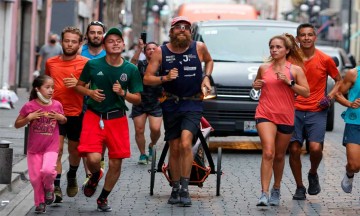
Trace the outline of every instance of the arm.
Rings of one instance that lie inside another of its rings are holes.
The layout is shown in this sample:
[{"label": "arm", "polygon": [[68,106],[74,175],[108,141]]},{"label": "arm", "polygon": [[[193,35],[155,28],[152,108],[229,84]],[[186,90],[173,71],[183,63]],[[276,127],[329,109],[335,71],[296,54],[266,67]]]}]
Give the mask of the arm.
[{"label": "arm", "polygon": [[[291,87],[295,93],[302,96],[306,98],[310,96],[310,91],[308,83],[306,77],[302,68],[298,66],[294,65],[293,66],[293,67],[295,74],[296,81],[294,86]],[[287,83],[290,84],[290,82]]]},{"label": "arm", "polygon": [[263,65],[260,66],[258,70],[257,74],[253,83],[252,82],[252,87],[256,90],[260,90],[265,82],[262,78],[262,71],[264,71],[267,66],[263,64]]},{"label": "arm", "polygon": [[344,96],[348,91],[354,84],[356,80],[357,76],[357,70],[355,69],[350,69],[346,74],[344,78],[340,83],[338,90],[335,95],[335,98],[337,102],[346,107],[350,107],[356,109],[354,108],[359,108],[360,104],[360,98],[358,98],[354,101],[352,102],[346,99]]},{"label": "arm", "polygon": [[122,97],[129,102],[133,104],[137,105],[141,103],[141,97],[140,93],[131,93],[123,89],[122,89],[121,85],[118,80],[117,80],[115,84],[113,84],[113,91],[118,95]]},{"label": "arm", "polygon": [[211,73],[212,75],[213,67],[214,63],[210,54],[205,44],[200,42],[197,42],[197,48],[201,54],[198,56],[201,56],[200,60],[201,60],[206,63],[205,64],[204,73],[204,77],[201,86],[203,88],[201,88],[205,97],[209,94],[211,89],[210,79]]},{"label": "arm", "polygon": [[14,125],[17,129],[26,125],[30,122],[35,119],[39,119],[44,114],[40,109],[35,111],[31,113],[30,113],[26,116],[19,115],[16,120]]},{"label": "arm", "polygon": [[105,95],[101,93],[104,91],[100,89],[92,90],[90,89],[85,87],[86,85],[86,83],[80,80],[78,80],[78,82],[75,88],[76,91],[82,95],[91,97],[94,100],[98,102],[102,102],[105,98]]},{"label": "arm", "polygon": [[142,39],[139,38],[138,41],[138,47],[131,59],[130,61],[132,64],[137,65],[140,55],[143,50],[145,46],[145,44],[144,44]]}]

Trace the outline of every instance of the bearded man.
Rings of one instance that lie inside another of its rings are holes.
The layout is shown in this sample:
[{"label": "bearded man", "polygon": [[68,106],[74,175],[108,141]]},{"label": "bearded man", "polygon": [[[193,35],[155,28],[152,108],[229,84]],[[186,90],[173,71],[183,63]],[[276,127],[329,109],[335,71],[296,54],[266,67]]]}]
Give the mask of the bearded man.
[{"label": "bearded man", "polygon": [[61,102],[63,106],[64,112],[68,120],[67,123],[60,126],[60,146],[56,169],[58,173],[54,183],[55,203],[59,203],[62,202],[62,192],[60,186],[60,181],[62,170],[61,160],[63,151],[64,139],[68,137],[68,143],[69,161],[70,167],[67,173],[67,193],[68,197],[74,197],[78,191],[78,187],[76,173],[80,163],[80,159],[77,148],[79,144],[79,140],[82,126],[83,113],[82,115],[83,101],[83,96],[77,93],[74,88],[76,85],[83,69],[88,60],[88,58],[78,55],[77,54],[83,40],[83,36],[80,30],[75,27],[67,27],[62,31],[61,38],[61,43],[63,54],[50,58],[46,61],[46,69],[45,73],[54,79],[54,93],[53,98]]},{"label": "bearded man", "polygon": [[[213,68],[213,61],[204,43],[192,41],[191,36],[191,24],[187,17],[180,16],[173,19],[171,23],[171,28],[169,34],[170,38],[170,42],[157,48],[152,57],[147,68],[143,81],[145,85],[157,85],[162,84],[166,98],[162,103],[163,116],[165,132],[165,139],[169,144],[170,151],[169,162],[172,190],[171,195],[168,201],[169,204],[179,204],[182,206],[190,206],[191,204],[188,188],[193,159],[192,150],[192,141],[198,132],[203,109],[202,97],[208,95],[211,89],[210,83],[210,79]],[[205,68],[203,73],[201,62],[205,62]],[[159,68],[159,76],[155,76]]]}]

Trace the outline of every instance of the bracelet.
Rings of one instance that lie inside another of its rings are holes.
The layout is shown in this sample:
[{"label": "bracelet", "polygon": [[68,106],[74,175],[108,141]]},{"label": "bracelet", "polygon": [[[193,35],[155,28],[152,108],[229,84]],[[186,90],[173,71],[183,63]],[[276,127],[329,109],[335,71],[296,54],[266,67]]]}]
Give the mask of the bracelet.
[{"label": "bracelet", "polygon": [[208,75],[206,73],[203,77],[203,81],[205,77],[208,77],[210,80],[211,76],[212,75]]},{"label": "bracelet", "polygon": [[124,90],[124,95],[121,97],[125,98],[127,94],[127,92],[128,91]]}]

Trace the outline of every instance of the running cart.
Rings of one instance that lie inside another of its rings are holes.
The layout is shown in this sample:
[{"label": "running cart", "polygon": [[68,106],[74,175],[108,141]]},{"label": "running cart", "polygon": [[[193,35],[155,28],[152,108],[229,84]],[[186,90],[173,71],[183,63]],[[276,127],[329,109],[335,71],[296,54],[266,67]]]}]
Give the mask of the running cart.
[{"label": "running cart", "polygon": [[[197,136],[196,142],[194,142],[192,148],[194,161],[193,161],[189,184],[190,185],[196,185],[201,188],[203,185],[203,183],[210,174],[216,174],[216,196],[220,196],[220,187],[222,171],[221,168],[222,151],[221,147],[218,148],[217,157],[217,164],[216,169],[209,149],[207,141],[209,140],[210,133],[212,129],[210,125],[208,127],[199,129]],[[158,163],[156,164],[157,153],[155,148],[153,148],[153,159],[151,163],[151,168],[148,172],[151,174],[150,183],[150,195],[153,195],[155,180],[155,174],[158,172],[162,172],[165,176],[169,182],[170,186],[172,186],[171,176],[169,170],[169,165],[164,162],[169,148],[169,144],[170,143],[166,142],[163,149]]]}]

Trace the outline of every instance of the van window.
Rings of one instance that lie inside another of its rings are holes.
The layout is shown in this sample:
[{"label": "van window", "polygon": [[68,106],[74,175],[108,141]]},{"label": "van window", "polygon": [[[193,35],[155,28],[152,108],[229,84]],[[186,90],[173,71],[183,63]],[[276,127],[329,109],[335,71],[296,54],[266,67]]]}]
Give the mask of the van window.
[{"label": "van window", "polygon": [[271,37],[285,33],[289,33],[296,36],[296,29],[292,28],[284,29],[284,27],[244,26],[203,26],[199,32],[201,40],[205,43],[214,60],[219,61],[253,62],[264,62],[270,55],[268,44]]}]

